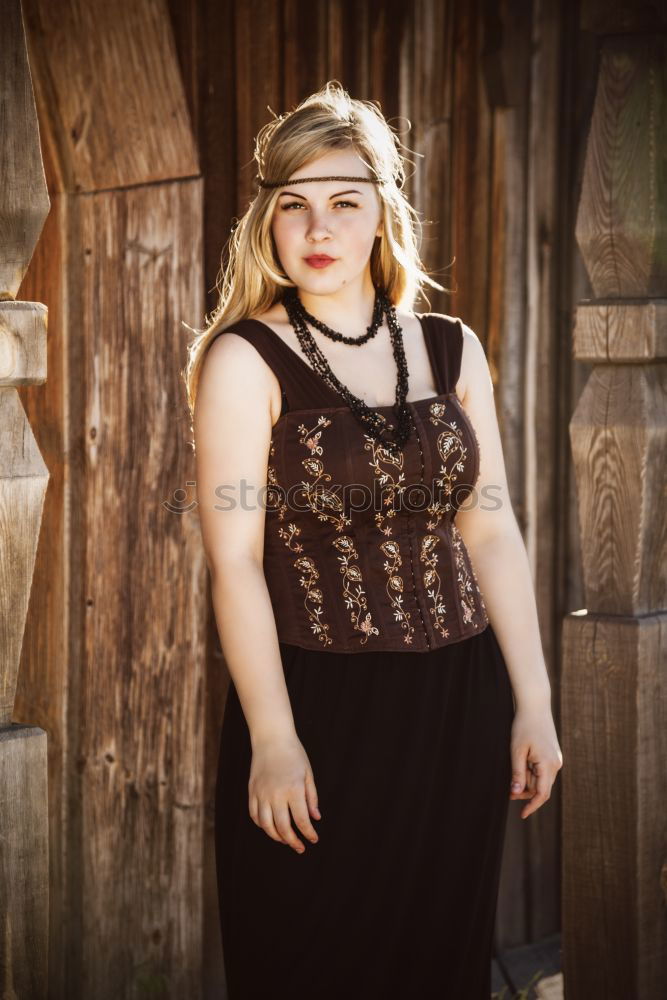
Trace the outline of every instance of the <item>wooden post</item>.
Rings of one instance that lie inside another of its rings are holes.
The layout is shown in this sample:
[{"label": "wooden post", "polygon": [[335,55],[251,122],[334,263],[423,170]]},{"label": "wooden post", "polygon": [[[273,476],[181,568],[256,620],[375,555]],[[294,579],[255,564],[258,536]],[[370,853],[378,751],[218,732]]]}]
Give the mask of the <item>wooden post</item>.
[{"label": "wooden post", "polygon": [[[564,621],[562,691],[563,783],[563,930],[565,987],[568,1000],[659,1000],[667,980],[667,922],[665,918],[664,871],[667,836],[667,686],[664,675],[667,633],[665,481],[667,422],[667,254],[667,37],[664,32],[632,34],[632,5],[619,5],[610,12],[602,3],[583,4],[583,28],[601,32],[599,76],[586,154],[576,234],[594,296],[576,308],[574,357],[594,365],[571,421],[570,432],[577,481],[586,607]],[[630,20],[614,19],[624,7]]]},{"label": "wooden post", "polygon": [[17,392],[17,386],[46,382],[46,308],[40,303],[15,301],[19,288],[50,206],[40,151],[38,126],[19,0],[0,0],[0,21],[3,27],[0,65],[0,159],[0,399],[0,677],[0,996],[5,1000],[39,1000],[46,996],[48,951],[48,823],[46,731],[36,725],[12,723],[18,671],[44,501],[49,476]]},{"label": "wooden post", "polygon": [[201,995],[202,905],[204,663],[206,568],[192,484],[196,478],[183,380],[190,330],[203,324],[202,219],[203,184],[167,0],[104,2],[22,0],[47,183],[53,206],[21,289],[25,296],[49,302],[49,382],[41,396],[28,385],[21,395],[51,473],[26,630],[32,636],[24,652],[13,718],[25,722],[36,716],[49,737],[50,891],[49,998],[109,1000],[155,995],[194,999]]}]

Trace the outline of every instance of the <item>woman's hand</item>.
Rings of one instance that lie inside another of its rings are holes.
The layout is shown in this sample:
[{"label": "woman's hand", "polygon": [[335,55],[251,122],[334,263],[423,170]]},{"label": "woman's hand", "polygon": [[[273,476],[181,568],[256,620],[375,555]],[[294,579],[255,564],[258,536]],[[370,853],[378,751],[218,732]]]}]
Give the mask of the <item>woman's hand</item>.
[{"label": "woman's hand", "polygon": [[512,771],[510,799],[531,799],[530,804],[519,814],[523,820],[539,808],[550,798],[551,790],[558,771],[562,766],[563,760],[550,707],[532,708],[516,708],[512,727],[511,742]]},{"label": "woman's hand", "polygon": [[252,820],[273,839],[292,847],[299,854],[304,853],[305,847],[292,828],[290,820],[290,810],[296,826],[314,844],[319,839],[309,817],[320,819],[321,815],[317,805],[317,795],[311,766],[304,748],[295,734],[293,737],[274,737],[253,744],[252,759],[249,782],[249,810]]}]

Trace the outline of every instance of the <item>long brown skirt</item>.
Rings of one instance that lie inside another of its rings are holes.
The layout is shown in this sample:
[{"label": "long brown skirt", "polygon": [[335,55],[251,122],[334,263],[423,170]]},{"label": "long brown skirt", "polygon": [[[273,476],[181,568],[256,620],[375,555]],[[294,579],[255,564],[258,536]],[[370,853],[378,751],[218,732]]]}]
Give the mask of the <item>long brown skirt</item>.
[{"label": "long brown skirt", "polygon": [[511,778],[510,740],[514,706],[508,671],[491,624],[479,634],[430,652],[335,654],[281,644],[283,665],[298,735],[312,764],[322,819],[312,821],[320,839],[314,846],[293,826],[306,848],[303,855],[272,839],[249,818],[248,785],[251,756],[249,734],[234,684],[230,685],[222,729],[216,798],[216,856],[222,940],[229,1000],[268,1000],[274,996],[323,1000],[489,1000],[493,933]]}]

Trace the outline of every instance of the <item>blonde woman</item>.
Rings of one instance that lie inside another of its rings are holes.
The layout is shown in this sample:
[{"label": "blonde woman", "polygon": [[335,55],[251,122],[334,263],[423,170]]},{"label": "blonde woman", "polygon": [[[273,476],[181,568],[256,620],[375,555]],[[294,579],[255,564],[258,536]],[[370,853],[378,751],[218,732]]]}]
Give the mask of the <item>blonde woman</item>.
[{"label": "blonde woman", "polygon": [[258,191],[232,236],[217,309],[192,344],[185,374],[193,422],[199,507],[217,625],[231,681],[223,722],[216,802],[216,849],[222,939],[230,1000],[276,996],[386,1000],[411,997],[489,1000],[493,929],[508,800],[525,798],[524,818],[546,803],[562,759],[555,728],[527,557],[509,497],[488,365],[477,335],[456,316],[411,311],[423,284],[434,284],[419,265],[417,217],[402,190],[405,175],[400,143],[375,104],[352,99],[335,80],[260,131],[256,145]]}]

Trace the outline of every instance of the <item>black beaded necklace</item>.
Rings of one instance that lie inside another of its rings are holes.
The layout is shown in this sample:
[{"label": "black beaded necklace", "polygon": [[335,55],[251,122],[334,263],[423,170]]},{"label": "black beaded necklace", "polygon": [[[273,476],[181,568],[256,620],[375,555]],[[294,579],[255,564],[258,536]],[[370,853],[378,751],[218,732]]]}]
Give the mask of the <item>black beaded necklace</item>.
[{"label": "black beaded necklace", "polygon": [[[411,429],[411,415],[406,402],[409,374],[403,345],[402,330],[398,322],[395,308],[384,291],[376,287],[373,320],[365,334],[357,338],[347,337],[327,326],[307,312],[300,299],[296,287],[290,287],[285,290],[283,301],[290,322],[295,331],[302,349],[314,369],[330,387],[343,396],[355,417],[374,439],[395,456],[408,440]],[[364,401],[355,395],[336,377],[308,328],[309,323],[333,340],[359,346],[376,335],[382,324],[383,315],[386,315],[397,370],[396,399],[393,410],[397,418],[397,428],[393,440],[386,436],[387,430],[394,430],[394,424],[388,424],[385,417],[366,405]]]}]

